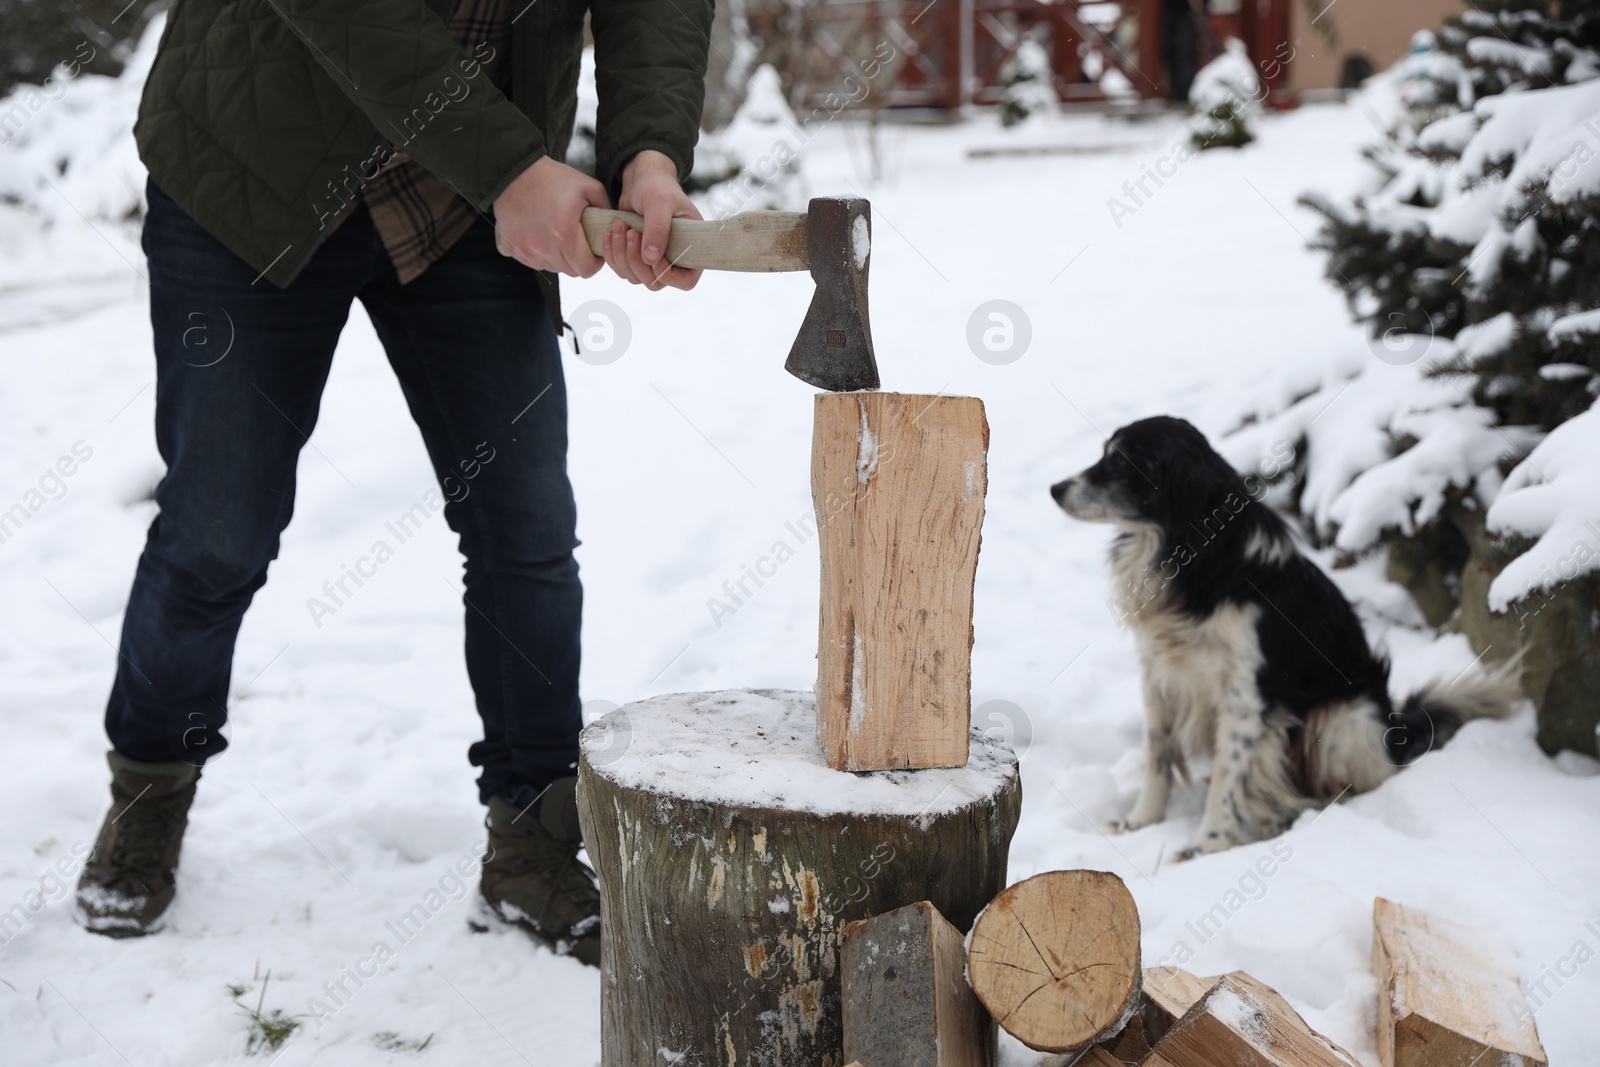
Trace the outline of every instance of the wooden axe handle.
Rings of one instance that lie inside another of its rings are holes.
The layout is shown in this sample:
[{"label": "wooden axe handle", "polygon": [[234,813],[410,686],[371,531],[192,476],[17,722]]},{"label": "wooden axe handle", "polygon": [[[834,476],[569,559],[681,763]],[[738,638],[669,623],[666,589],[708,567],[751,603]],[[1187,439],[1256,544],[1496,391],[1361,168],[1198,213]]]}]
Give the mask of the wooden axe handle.
[{"label": "wooden axe handle", "polygon": [[[807,212],[751,211],[720,220],[675,219],[671,224],[666,252],[669,261],[680,267],[749,272],[809,271],[807,244]],[[602,237],[618,220],[635,230],[643,231],[643,217],[636,213],[587,207],[582,214],[581,224],[592,252],[598,256],[602,251]]]}]

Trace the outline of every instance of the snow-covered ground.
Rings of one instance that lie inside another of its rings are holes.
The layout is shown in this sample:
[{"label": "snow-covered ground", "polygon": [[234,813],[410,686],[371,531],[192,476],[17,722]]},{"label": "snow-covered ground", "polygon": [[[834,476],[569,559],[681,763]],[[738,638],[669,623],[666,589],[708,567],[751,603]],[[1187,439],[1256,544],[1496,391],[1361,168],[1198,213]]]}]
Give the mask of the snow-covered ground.
[{"label": "snow-covered ground", "polygon": [[[1132,804],[1140,756],[1139,684],[1130,641],[1106,608],[1105,530],[1071,523],[1052,506],[1046,486],[1095,458],[1103,434],[1138,416],[1173,412],[1221,434],[1260,383],[1363,341],[1305,244],[1314,220],[1293,201],[1308,186],[1341,195],[1361,177],[1357,148],[1377,135],[1359,109],[1327,106],[1263,119],[1257,144],[1187,160],[1135,202],[1124,187],[1157,167],[1187,135],[1174,119],[1055,118],[1003,132],[991,117],[950,128],[885,130],[887,181],[870,186],[859,136],[835,123],[803,148],[811,191],[869,195],[874,203],[873,326],[886,389],[980,395],[991,420],[990,491],[977,590],[974,700],[980,725],[1004,731],[1023,749],[1024,811],[1010,876],[1081,865],[1120,873],[1140,903],[1147,963],[1177,962],[1202,975],[1243,967],[1281,991],[1310,1021],[1372,1065],[1376,984],[1368,968],[1374,895],[1503,932],[1519,962],[1548,1052],[1559,1067],[1599,1064],[1600,763],[1538,752],[1531,717],[1475,725],[1376,792],[1306,817],[1281,840],[1170,865],[1198,822],[1199,787],[1178,790],[1168,822],[1121,838],[1105,829]],[[52,289],[0,289],[0,512],[39,489],[44,501],[0,547],[0,726],[0,914],[41,888],[48,903],[0,945],[0,1064],[191,1065],[248,1062],[241,996],[293,1015],[390,934],[386,925],[437,891],[433,918],[323,1024],[307,1019],[280,1063],[588,1064],[598,1061],[598,974],[499,928],[473,932],[475,884],[453,874],[482,838],[467,748],[478,727],[461,659],[459,558],[437,517],[319,628],[305,603],[434,486],[421,445],[368,322],[357,307],[340,348],[279,561],[244,625],[235,666],[233,748],[205,772],[187,839],[171,930],[143,941],[108,942],[72,924],[67,889],[107,802],[101,719],[123,607],[160,471],[151,430],[152,364],[136,244],[65,223],[50,248]],[[566,286],[569,317],[582,328],[585,301],[610,300],[628,316],[632,343],[611,363],[567,362],[587,604],[584,685],[594,711],[663,691],[808,686],[814,681],[816,549],[791,531],[807,513],[811,391],[781,369],[811,292],[804,276],[707,275],[696,292],[649,294],[606,277]],[[1395,655],[1397,688],[1468,666],[1466,642],[1425,633],[1411,601],[1371,562],[1336,576]],[[967,340],[974,312],[995,299],[1021,307],[1032,339],[1012,363],[978,359]],[[727,613],[709,606],[780,540],[798,553]],[[1106,148],[1103,152],[969,159],[968,150],[1020,143]],[[1007,1040],[1006,1067],[1038,1058]],[[48,473],[76,454],[70,478]]]}]

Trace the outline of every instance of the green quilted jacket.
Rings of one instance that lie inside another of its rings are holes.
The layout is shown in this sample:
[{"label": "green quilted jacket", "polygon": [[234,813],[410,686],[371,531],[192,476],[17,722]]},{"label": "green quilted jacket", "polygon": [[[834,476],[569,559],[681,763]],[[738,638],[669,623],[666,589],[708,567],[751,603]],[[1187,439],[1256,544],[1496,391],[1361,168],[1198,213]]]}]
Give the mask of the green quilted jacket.
[{"label": "green quilted jacket", "polygon": [[[597,143],[598,175],[616,197],[622,165],[645,147],[665,152],[687,176],[698,131],[713,0],[513,0],[512,97],[508,100],[446,29],[455,0],[176,0],[144,92],[134,135],[154,182],[212,234],[279,287],[288,285],[314,254],[340,204],[356,195],[393,146],[406,152],[485,212],[510,181],[546,153],[562,160],[573,129],[585,9],[591,8],[600,104]],[[545,278],[554,317],[560,322],[552,277]]]}]

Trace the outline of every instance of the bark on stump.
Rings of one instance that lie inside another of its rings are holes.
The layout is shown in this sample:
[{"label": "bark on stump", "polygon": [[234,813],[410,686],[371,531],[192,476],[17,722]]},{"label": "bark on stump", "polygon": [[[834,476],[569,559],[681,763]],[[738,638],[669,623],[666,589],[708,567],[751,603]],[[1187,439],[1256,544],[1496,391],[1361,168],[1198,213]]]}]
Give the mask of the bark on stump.
[{"label": "bark on stump", "polygon": [[953,769],[855,774],[829,769],[816,742],[814,698],[809,693],[740,690],[650,698],[614,711],[583,731],[578,807],[602,894],[602,1064],[606,1067],[841,1067],[842,1057],[840,938],[845,924],[926,899],[963,932],[1005,882],[1007,855],[1022,799],[1015,757],[1005,745],[974,734],[968,765]]}]

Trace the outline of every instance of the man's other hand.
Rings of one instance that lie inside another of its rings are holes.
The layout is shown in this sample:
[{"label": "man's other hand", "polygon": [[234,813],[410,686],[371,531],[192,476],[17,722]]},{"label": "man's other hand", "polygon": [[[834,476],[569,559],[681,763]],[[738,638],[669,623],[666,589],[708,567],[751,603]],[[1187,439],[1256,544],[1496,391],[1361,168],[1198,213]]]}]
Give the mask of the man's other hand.
[{"label": "man's other hand", "polygon": [[603,184],[570,166],[544,156],[516,177],[494,202],[497,248],[530,267],[582,278],[593,276],[603,265],[587,244],[580,222],[583,209],[590,206],[605,208],[611,206]]},{"label": "man's other hand", "polygon": [[676,166],[669,157],[659,151],[643,150],[633,157],[623,170],[619,209],[636,212],[645,218],[643,234],[618,222],[604,238],[602,251],[605,261],[620,277],[654,291],[669,286],[684,290],[692,289],[700,279],[701,270],[673,267],[666,258],[667,239],[672,218],[701,219],[701,215],[679,186]]}]

